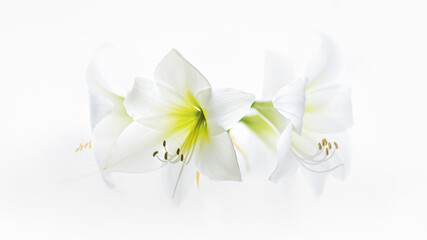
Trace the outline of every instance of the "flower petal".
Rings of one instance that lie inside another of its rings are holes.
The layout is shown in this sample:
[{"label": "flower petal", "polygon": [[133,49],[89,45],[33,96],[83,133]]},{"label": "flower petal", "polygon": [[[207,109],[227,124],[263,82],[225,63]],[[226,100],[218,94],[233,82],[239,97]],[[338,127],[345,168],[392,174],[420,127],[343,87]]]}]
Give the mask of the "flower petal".
[{"label": "flower petal", "polygon": [[131,87],[136,76],[138,76],[138,71],[136,71],[140,69],[140,58],[134,48],[120,47],[119,48],[109,45],[104,45],[98,49],[94,57],[93,63],[95,63],[104,84],[114,94],[119,96],[124,97]]},{"label": "flower petal", "polygon": [[199,91],[204,89],[211,88],[209,83],[202,74],[181,55],[177,50],[173,49],[163,58],[156,68],[155,73],[155,80],[161,82],[169,86],[174,89],[184,97],[189,92],[195,95]]},{"label": "flower petal", "polygon": [[162,148],[162,143],[163,139],[158,131],[152,130],[143,126],[136,122],[132,122],[123,132],[118,139],[111,155],[105,167],[106,170],[115,172],[141,173],[156,170],[164,165],[156,158],[152,156],[154,152]]},{"label": "flower petal", "polygon": [[235,124],[247,113],[251,106],[254,101],[255,97],[253,94],[246,93],[239,90],[228,88],[220,88],[218,89],[206,89],[199,92],[196,96],[196,98],[201,104],[209,126],[215,126],[227,130],[231,128]]},{"label": "flower petal", "polygon": [[323,88],[308,92],[306,98],[306,110],[304,120],[304,129],[315,132],[322,133],[333,133],[345,131],[348,128],[353,124],[351,97],[351,92],[349,87],[341,84],[332,84],[334,85],[329,85]]},{"label": "flower petal", "polygon": [[94,91],[90,90],[89,92],[90,98],[90,110],[91,124],[91,128],[94,129],[97,124],[103,119],[111,113],[114,107],[113,103],[106,98],[98,94]]},{"label": "flower petal", "polygon": [[277,163],[276,168],[268,180],[276,182],[282,179],[288,177],[292,175],[296,172],[297,168],[297,162],[293,153],[292,154],[291,146],[292,130],[292,126],[293,125],[289,124],[282,133],[279,138],[277,142]]},{"label": "flower petal", "polygon": [[327,173],[314,173],[302,167],[301,166],[301,170],[312,187],[316,195],[320,195],[323,191],[328,175]]},{"label": "flower petal", "polygon": [[169,116],[171,112],[176,110],[180,106],[186,105],[185,100],[175,91],[162,83],[157,83],[146,79],[139,78],[135,80],[134,86],[128,94],[124,102],[127,110],[132,117],[141,124],[147,127],[159,130],[168,130],[174,123],[174,119]]},{"label": "flower petal", "polygon": [[98,163],[100,170],[104,168],[109,158],[113,148],[117,140],[124,129],[132,122],[131,118],[117,110],[118,107],[114,107],[116,108],[115,112],[114,110],[105,118],[99,122],[93,130],[92,135],[92,145],[94,156]]},{"label": "flower petal", "polygon": [[342,65],[342,57],[338,45],[331,39],[327,36],[322,34],[321,39],[320,45],[316,52],[315,52],[307,66],[306,70],[305,75],[309,80],[308,89],[313,89],[322,85],[330,83],[334,81],[338,75],[341,69]]},{"label": "flower petal", "polygon": [[109,114],[112,112],[115,105],[123,105],[123,98],[120,97],[111,92],[105,84],[102,77],[99,72],[96,63],[92,62],[88,67],[86,71],[86,79],[90,89],[89,93],[90,95],[91,124],[93,130],[97,124]]},{"label": "flower petal", "polygon": [[143,117],[150,116],[157,114],[164,106],[158,98],[159,98],[158,88],[154,82],[147,79],[139,78],[134,80],[134,85],[128,93],[125,99],[124,104],[129,115],[136,119]]},{"label": "flower petal", "polygon": [[208,177],[213,180],[222,180],[241,181],[241,176],[239,166],[237,160],[236,154],[231,140],[227,132],[223,132],[223,133],[215,136],[211,136],[209,142],[199,142],[198,145],[197,151],[195,152],[193,157],[196,162],[196,166],[200,172]]},{"label": "flower petal", "polygon": [[305,93],[306,79],[300,79],[289,84],[279,90],[275,96],[273,100],[274,107],[284,116],[290,120],[298,133],[301,133],[305,108],[306,98]]},{"label": "flower petal", "polygon": [[263,97],[263,99],[268,100],[272,99],[278,90],[279,89],[285,86],[295,79],[295,76],[293,68],[290,62],[284,55],[271,51],[267,51],[266,53],[264,71]]}]

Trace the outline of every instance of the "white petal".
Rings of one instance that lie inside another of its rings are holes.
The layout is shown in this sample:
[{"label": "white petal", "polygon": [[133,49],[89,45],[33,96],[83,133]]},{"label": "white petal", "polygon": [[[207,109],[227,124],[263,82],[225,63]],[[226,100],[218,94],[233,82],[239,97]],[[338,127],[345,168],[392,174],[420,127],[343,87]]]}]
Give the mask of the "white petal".
[{"label": "white petal", "polygon": [[228,88],[218,89],[206,89],[200,92],[196,95],[196,99],[199,101],[202,106],[203,110],[208,122],[208,127],[216,126],[226,130],[230,129],[236,123],[247,113],[251,106],[254,101],[255,97],[253,94],[246,93],[239,90]]},{"label": "white petal", "polygon": [[295,79],[295,75],[291,64],[289,60],[282,54],[270,51],[266,52],[264,71],[263,99],[268,100],[272,99],[278,90],[279,89],[285,86]]},{"label": "white petal", "polygon": [[113,110],[114,106],[117,105],[123,104],[123,99],[111,92],[105,84],[102,77],[99,72],[96,63],[92,62],[88,67],[86,73],[86,79],[88,83],[90,90],[89,92],[90,96],[91,122],[92,129]]},{"label": "white petal", "polygon": [[103,169],[105,166],[108,159],[117,140],[122,132],[132,121],[127,115],[120,114],[118,110],[111,113],[111,114],[99,122],[93,130],[92,135],[92,145],[94,156],[97,161],[100,168]]},{"label": "white petal", "polygon": [[112,188],[114,188],[114,184],[111,178],[111,173],[107,171],[103,170],[105,169],[100,169],[100,174],[103,180],[107,187],[111,189]]},{"label": "white petal", "polygon": [[182,56],[177,50],[173,49],[163,58],[156,68],[155,73],[155,80],[165,84],[176,90],[176,91],[184,96],[189,92],[195,95],[199,91],[207,88],[211,88],[208,82],[203,75]]},{"label": "white petal", "polygon": [[113,103],[106,98],[100,95],[93,91],[89,91],[90,97],[90,111],[91,123],[91,127],[93,130],[98,123],[112,112],[114,106]]},{"label": "white petal", "polygon": [[127,111],[134,119],[138,119],[142,117],[151,116],[157,114],[163,107],[159,98],[158,88],[154,82],[147,79],[137,78],[134,82],[133,86],[127,95],[124,102]]},{"label": "white petal", "polygon": [[288,177],[292,175],[296,172],[297,168],[297,163],[294,155],[292,152],[291,147],[292,131],[292,127],[290,123],[288,125],[280,136],[277,145],[277,164],[276,168],[269,178],[269,180],[276,182],[284,178]]},{"label": "white petal", "polygon": [[343,163],[345,165],[344,166],[336,170],[331,172],[331,175],[341,180],[344,180],[349,174],[351,166],[351,153],[352,151],[350,139],[347,133],[343,132],[345,133],[339,133],[332,136],[335,141],[339,144],[339,151],[336,152],[335,160],[335,164],[339,163]]},{"label": "white petal", "polygon": [[306,110],[304,120],[304,129],[311,131],[322,133],[332,133],[345,131],[348,128],[353,124],[351,97],[350,87],[340,84],[333,84],[314,91],[307,92],[306,99]]},{"label": "white petal", "polygon": [[124,104],[128,113],[137,121],[147,127],[159,130],[167,131],[169,127],[173,126],[173,119],[168,114],[174,109],[181,105],[185,105],[185,99],[180,96],[177,92],[161,83],[157,83],[146,79],[140,78],[136,79],[133,87],[126,97]]},{"label": "white petal", "polygon": [[209,142],[199,142],[197,151],[194,153],[193,158],[196,162],[197,167],[200,172],[208,177],[213,180],[222,180],[241,181],[241,176],[234,147],[230,138],[227,132],[223,132],[223,133],[215,136],[211,136]]},{"label": "white petal", "polygon": [[321,85],[330,83],[335,80],[339,73],[341,69],[342,65],[342,57],[338,45],[326,35],[321,35],[321,41],[319,47],[308,64],[306,70],[305,75],[310,81],[308,88],[311,89],[321,86]]},{"label": "white petal", "polygon": [[303,173],[315,192],[316,195],[320,195],[323,191],[328,175],[327,173],[313,173],[302,167],[300,168]]},{"label": "white petal", "polygon": [[119,137],[109,160],[105,167],[106,170],[114,172],[118,172],[141,173],[156,170],[164,165],[156,158],[152,156],[154,152],[162,149],[163,138],[159,132],[147,128],[136,122],[134,122],[128,126]]},{"label": "white petal", "polygon": [[136,53],[135,49],[126,49],[126,47],[122,47],[118,48],[111,46],[103,46],[96,51],[93,62],[95,63],[104,84],[109,89],[116,95],[124,97],[131,87],[135,78],[138,74],[137,70],[140,69],[140,57]]},{"label": "white petal", "polygon": [[305,87],[306,79],[300,79],[289,84],[279,90],[275,96],[273,100],[274,107],[284,116],[290,120],[298,133],[301,133],[305,108],[306,99],[305,92]]}]

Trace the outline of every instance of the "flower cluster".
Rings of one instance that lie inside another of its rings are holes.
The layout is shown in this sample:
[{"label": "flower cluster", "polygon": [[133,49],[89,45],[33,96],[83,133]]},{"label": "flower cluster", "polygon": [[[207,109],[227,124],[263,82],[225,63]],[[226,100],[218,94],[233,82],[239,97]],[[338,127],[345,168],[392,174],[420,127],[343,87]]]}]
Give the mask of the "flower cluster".
[{"label": "flower cluster", "polygon": [[303,76],[295,77],[284,56],[271,52],[267,53],[265,68],[264,100],[255,101],[255,95],[231,88],[213,89],[206,78],[176,50],[170,51],[160,62],[156,68],[154,81],[142,78],[135,79],[132,87],[124,96],[110,87],[105,81],[96,61],[92,62],[88,68],[86,77],[90,88],[90,95],[92,138],[90,143],[80,146],[76,151],[81,151],[88,145],[93,148],[93,153],[103,177],[109,184],[109,172],[143,173],[163,168],[169,168],[174,179],[171,193],[174,198],[187,183],[181,179],[193,179],[187,182],[196,182],[201,174],[213,180],[221,181],[225,180],[238,181],[242,180],[233,142],[228,131],[239,122],[243,124],[264,142],[277,157],[277,168],[271,173],[270,180],[276,181],[294,174],[298,167],[304,172],[317,191],[321,191],[328,172],[338,177],[343,177],[348,167],[348,142],[345,132],[352,124],[352,114],[349,88],[337,82],[338,66],[340,62],[337,48],[329,38],[323,37],[318,52],[314,55]]}]

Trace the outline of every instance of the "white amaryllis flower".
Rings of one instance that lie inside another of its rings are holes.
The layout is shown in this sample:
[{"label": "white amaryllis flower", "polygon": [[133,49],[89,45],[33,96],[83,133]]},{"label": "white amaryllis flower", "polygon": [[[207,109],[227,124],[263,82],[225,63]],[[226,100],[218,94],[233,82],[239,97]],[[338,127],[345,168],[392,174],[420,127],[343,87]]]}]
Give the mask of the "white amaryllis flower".
[{"label": "white amaryllis flower", "polygon": [[112,171],[139,172],[149,171],[164,166],[178,166],[179,174],[175,179],[174,194],[183,171],[199,172],[214,180],[226,180],[241,181],[241,176],[233,145],[229,135],[227,131],[246,114],[254,100],[254,95],[231,89],[213,89],[201,73],[197,70],[175,50],[173,50],[163,58],[155,70],[155,81],[143,79],[136,79],[133,87],[127,96],[124,103],[127,111],[136,121],[129,126],[119,138],[111,158],[106,167]]},{"label": "white amaryllis flower", "polygon": [[[109,68],[107,61],[114,61],[118,56],[114,49],[106,47],[99,49],[93,60],[87,68],[86,77],[89,86],[90,100],[90,110],[92,135],[91,145],[93,150],[93,154],[98,164],[102,176],[107,185],[112,186],[109,176],[108,168],[106,166],[116,142],[122,132],[133,120],[127,113],[124,104],[124,99],[119,90],[115,91],[111,89],[107,82],[121,82],[126,81],[125,76],[128,69],[124,70],[117,66],[115,70]],[[119,72],[123,78],[117,80],[115,72]]]},{"label": "white amaryllis flower", "polygon": [[252,107],[257,110],[257,114],[249,115],[242,120],[249,128],[260,136],[262,140],[270,146],[273,152],[277,153],[277,167],[269,178],[274,182],[294,174],[299,165],[318,194],[322,191],[328,172],[342,179],[348,169],[349,159],[349,145],[345,130],[352,125],[352,111],[349,87],[336,82],[340,66],[340,60],[337,47],[327,36],[322,36],[322,41],[318,50],[309,63],[303,77],[296,81],[292,69],[286,58],[282,55],[270,52],[266,55],[264,97],[272,101],[256,101]]}]

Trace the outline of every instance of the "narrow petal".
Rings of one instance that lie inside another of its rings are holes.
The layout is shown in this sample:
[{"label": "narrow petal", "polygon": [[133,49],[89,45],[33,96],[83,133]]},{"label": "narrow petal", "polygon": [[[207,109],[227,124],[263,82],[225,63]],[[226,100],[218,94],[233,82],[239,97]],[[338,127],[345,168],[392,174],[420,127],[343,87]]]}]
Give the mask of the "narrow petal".
[{"label": "narrow petal", "polygon": [[223,133],[215,136],[211,136],[209,142],[201,142],[198,144],[198,148],[193,157],[197,164],[198,170],[204,175],[208,177],[213,180],[222,180],[241,181],[241,176],[239,166],[237,160],[236,154],[231,140],[227,132],[223,132]]},{"label": "narrow petal", "polygon": [[156,158],[152,156],[154,152],[162,149],[162,142],[163,140],[159,132],[145,127],[136,122],[132,122],[123,132],[118,139],[109,160],[105,166],[106,170],[113,172],[141,173],[156,170],[164,165]]},{"label": "narrow petal", "polygon": [[280,89],[276,95],[273,100],[274,107],[284,116],[290,120],[298,133],[301,133],[305,108],[306,98],[305,93],[306,79],[301,79],[291,83]]},{"label": "narrow petal", "polygon": [[314,53],[312,58],[308,64],[306,70],[305,75],[309,80],[308,89],[313,89],[322,85],[331,83],[335,80],[339,73],[341,69],[342,65],[342,57],[338,45],[331,39],[327,36],[322,34],[321,39],[320,45],[316,52]]},{"label": "narrow petal", "polygon": [[210,85],[203,75],[180,54],[177,50],[173,49],[163,58],[156,68],[155,73],[155,80],[161,82],[169,86],[174,89],[184,97],[189,92],[195,95],[198,91],[212,87]]},{"label": "narrow petal", "polygon": [[106,85],[103,78],[99,72],[96,62],[92,62],[88,67],[86,71],[86,79],[89,86],[91,118],[91,126],[93,130],[98,123],[112,112],[115,105],[123,104],[123,98],[120,97],[111,92]]},{"label": "narrow petal", "polygon": [[134,49],[125,47],[116,47],[109,45],[104,45],[98,49],[94,57],[93,63],[96,64],[96,68],[97,68],[104,84],[114,94],[119,96],[124,97],[131,87],[135,78],[135,77],[139,75],[137,70],[139,70],[141,65],[140,60],[141,58]]},{"label": "narrow petal", "polygon": [[328,176],[328,174],[326,173],[313,173],[302,167],[301,166],[301,170],[305,176],[307,180],[313,189],[316,195],[320,195],[322,193],[325,186],[326,180]]},{"label": "narrow petal", "polygon": [[297,168],[297,163],[294,155],[292,152],[291,147],[292,129],[292,125],[288,123],[288,125],[280,136],[277,145],[277,163],[276,168],[268,180],[276,182],[282,179],[288,177],[292,175],[296,172]]},{"label": "narrow petal", "polygon": [[105,97],[96,93],[95,91],[89,91],[90,97],[90,110],[91,124],[91,128],[94,129],[97,124],[103,119],[111,113],[114,107],[114,104],[109,100]]},{"label": "narrow petal", "polygon": [[279,89],[285,86],[295,79],[295,75],[291,64],[289,60],[282,54],[277,53],[272,51],[267,51],[265,58],[264,74],[263,95],[263,99],[268,100],[272,99],[278,90]]},{"label": "narrow petal", "polygon": [[341,84],[332,84],[334,85],[329,85],[323,88],[308,92],[306,97],[307,99],[306,110],[304,120],[304,129],[315,132],[322,133],[330,133],[343,132],[353,124],[351,97],[351,92],[349,87]]},{"label": "narrow petal", "polygon": [[254,101],[255,97],[253,94],[246,93],[239,90],[228,88],[218,89],[207,89],[199,92],[196,96],[196,98],[201,104],[209,125],[210,126],[218,126],[226,130],[230,129],[236,123],[247,113],[251,106]]}]

